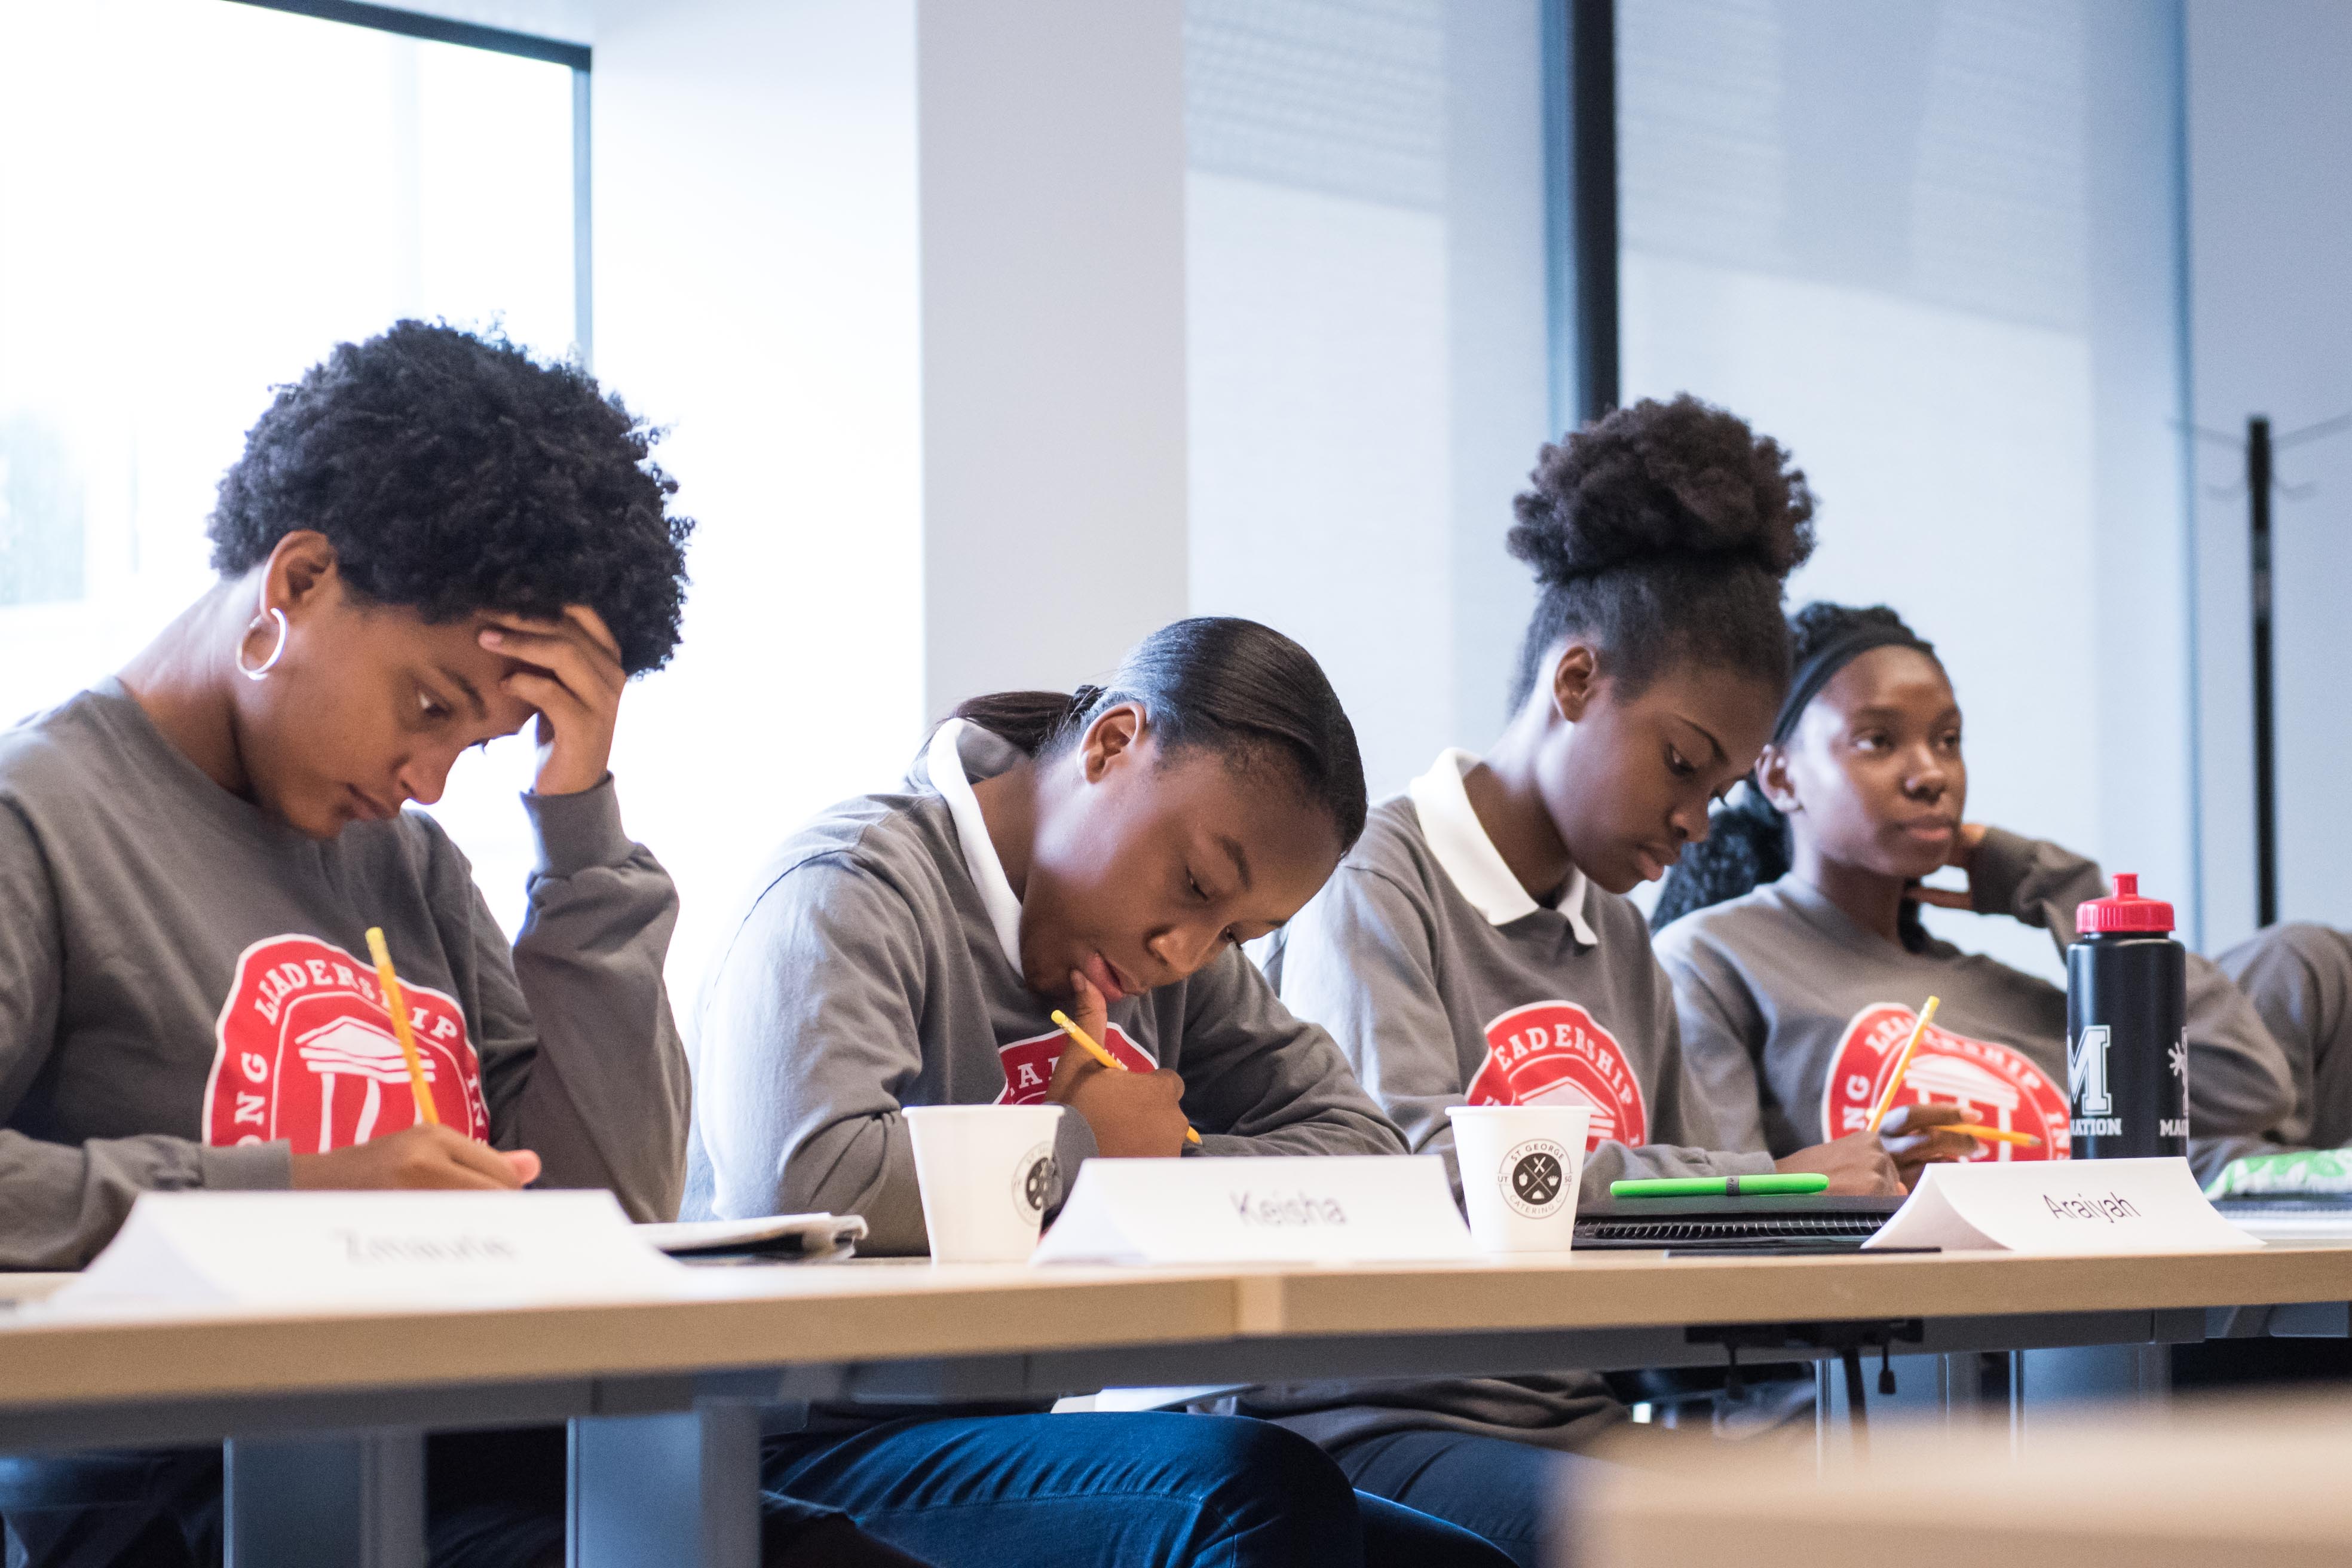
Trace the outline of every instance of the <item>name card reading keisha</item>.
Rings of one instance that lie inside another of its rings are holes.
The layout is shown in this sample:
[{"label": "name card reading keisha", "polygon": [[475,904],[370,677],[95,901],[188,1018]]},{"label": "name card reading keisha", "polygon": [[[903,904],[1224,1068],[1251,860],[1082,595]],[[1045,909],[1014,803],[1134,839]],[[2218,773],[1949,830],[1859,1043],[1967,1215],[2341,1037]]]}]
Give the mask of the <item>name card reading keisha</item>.
[{"label": "name card reading keisha", "polygon": [[1321,1261],[1374,1262],[1444,1260],[1473,1256],[1468,1232],[1454,1201],[1442,1161],[1435,1157],[1328,1156],[1324,1157],[1089,1160],[1082,1167],[1060,1216],[1032,1255],[1033,1263],[1143,1264]]},{"label": "name card reading keisha", "polygon": [[113,1241],[78,1278],[48,1300],[45,1309],[63,1314],[142,1307],[320,1310],[468,1308],[656,1299],[680,1294],[688,1273],[639,1237],[612,1195],[600,1190],[494,1193],[394,1192],[143,1193]]},{"label": "name card reading keisha", "polygon": [[2186,1160],[2171,1158],[1930,1164],[1903,1207],[1864,1246],[1865,1249],[1918,1247],[2046,1255],[2200,1252],[2256,1247],[2263,1244],[2222,1218],[2204,1196]]}]

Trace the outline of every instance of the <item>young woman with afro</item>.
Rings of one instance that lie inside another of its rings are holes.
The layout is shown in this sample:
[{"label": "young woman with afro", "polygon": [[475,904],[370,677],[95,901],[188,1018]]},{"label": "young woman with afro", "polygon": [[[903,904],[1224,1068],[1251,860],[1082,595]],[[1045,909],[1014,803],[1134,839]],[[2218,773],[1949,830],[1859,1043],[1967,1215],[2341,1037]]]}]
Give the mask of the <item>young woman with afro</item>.
[{"label": "young woman with afro", "polygon": [[[1731,414],[1688,397],[1631,405],[1543,450],[1507,542],[1540,583],[1503,735],[1482,754],[1448,750],[1402,795],[1373,808],[1365,832],[1324,891],[1276,937],[1265,960],[1286,1005],[1331,1030],[1365,1085],[1418,1151],[1454,1158],[1447,1110],[1461,1105],[1580,1102],[1593,1108],[1582,1191],[1601,1195],[1616,1178],[1820,1171],[1845,1194],[1895,1191],[1897,1157],[1916,1157],[1939,1136],[1907,1119],[1894,1125],[1888,1148],[1857,1137],[1763,1153],[1727,1141],[1685,1068],[1672,994],[1629,890],[1661,875],[1707,836],[1709,804],[1753,764],[1790,675],[1781,584],[1811,550],[1811,495],[1782,448]],[[1359,1487],[1478,1531],[1524,1564],[1543,1561],[1550,1503],[1626,1413],[1594,1373],[1568,1371],[1538,1375],[1379,1384],[1310,1384],[1256,1389],[1226,1407],[1276,1419],[1325,1446]]]},{"label": "young woman with afro", "polygon": [[[661,974],[677,897],[660,864],[625,833],[608,753],[628,679],[666,663],[678,641],[689,520],[676,514],[646,426],[581,371],[446,327],[409,321],[331,354],[275,396],[222,481],[209,528],[218,580],[120,671],[0,736],[0,1265],[77,1268],[105,1246],[141,1192],[184,1190],[602,1187],[638,1219],[673,1218],[681,1197],[690,1084]],[[171,1564],[220,1560],[219,1448],[10,1462],[5,1480],[11,1562]],[[434,1439],[427,1450],[433,1562],[503,1568],[562,1561],[564,1433],[554,1428]],[[454,844],[425,814],[467,748],[530,726],[538,742],[535,779],[520,802],[539,844],[522,931],[509,945]],[[772,1560],[907,1563],[832,1515],[776,1502],[767,1521]],[[421,1121],[364,937],[382,927],[415,1026],[438,1124]]]},{"label": "young woman with afro", "polygon": [[[2068,1111],[2065,993],[2056,984],[1932,937],[1918,918],[1925,901],[2016,920],[2047,931],[2061,951],[2074,940],[2075,906],[2109,890],[2098,865],[2059,846],[1968,820],[1962,709],[1943,662],[1890,608],[1813,604],[1794,617],[1797,672],[1750,784],[1666,884],[1655,913],[1660,955],[1674,981],[1685,1049],[1735,1147],[1769,1152],[1847,1134],[1864,1121],[1928,994],[1942,1000],[1898,1092],[1896,1105],[1960,1107],[1972,1121],[2038,1137],[2038,1145],[1968,1143],[1959,1158],[2052,1159],[2066,1151]],[[2293,1100],[2287,1064],[2253,1008],[2214,964],[2189,957],[2188,1053],[2192,1163],[2207,1175],[2284,1117]],[[1967,873],[1966,893],[1923,887],[1920,881],[1948,866]]]}]

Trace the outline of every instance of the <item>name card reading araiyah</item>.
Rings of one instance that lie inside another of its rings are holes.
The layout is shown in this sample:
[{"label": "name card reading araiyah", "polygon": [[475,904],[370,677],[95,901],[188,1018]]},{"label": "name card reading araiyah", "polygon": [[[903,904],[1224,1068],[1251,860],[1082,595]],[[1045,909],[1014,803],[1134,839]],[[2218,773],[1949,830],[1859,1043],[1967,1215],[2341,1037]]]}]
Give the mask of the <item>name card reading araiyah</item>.
[{"label": "name card reading araiyah", "polygon": [[490,1307],[654,1299],[679,1294],[689,1273],[638,1236],[609,1192],[186,1192],[142,1194],[115,1239],[77,1279],[48,1300],[48,1309],[62,1313],[139,1306],[319,1310]]},{"label": "name card reading araiyah", "polygon": [[1469,1234],[1454,1204],[1442,1161],[1435,1157],[1332,1156],[1282,1158],[1093,1159],[1081,1165],[1070,1199],[1031,1258],[1034,1263],[1204,1264],[1270,1261],[1423,1261],[1472,1257]]},{"label": "name card reading araiyah", "polygon": [[2042,1255],[2197,1252],[2241,1249],[2263,1245],[2220,1215],[2203,1195],[2185,1159],[2176,1157],[1929,1165],[1911,1197],[1864,1247],[1939,1247],[1948,1251],[1992,1249]]}]

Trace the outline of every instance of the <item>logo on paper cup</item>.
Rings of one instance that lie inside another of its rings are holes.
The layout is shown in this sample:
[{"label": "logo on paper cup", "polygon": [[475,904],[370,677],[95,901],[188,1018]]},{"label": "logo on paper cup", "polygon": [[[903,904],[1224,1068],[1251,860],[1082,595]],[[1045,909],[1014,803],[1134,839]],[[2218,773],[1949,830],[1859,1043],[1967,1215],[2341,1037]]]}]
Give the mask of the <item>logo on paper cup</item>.
[{"label": "logo on paper cup", "polygon": [[1515,1213],[1530,1219],[1547,1218],[1559,1211],[1567,1197],[1567,1173],[1574,1159],[1563,1145],[1548,1138],[1524,1141],[1506,1152],[1496,1175],[1505,1202]]},{"label": "logo on paper cup", "polygon": [[[1932,1024],[1924,1034],[1893,1105],[1919,1103],[1960,1106],[1973,1121],[2041,1137],[2039,1147],[1981,1143],[1972,1161],[2033,1161],[2064,1157],[2070,1148],[2068,1093],[2032,1060],[2010,1047],[1964,1037]],[[1864,1128],[1917,1018],[1913,1008],[1885,1002],[1864,1007],[1849,1022],[1824,1080],[1822,1107],[1823,1137],[1833,1140]]]},{"label": "logo on paper cup", "polygon": [[1502,1013],[1485,1027],[1489,1053],[1467,1089],[1469,1105],[1585,1105],[1592,1108],[1588,1126],[1587,1152],[1609,1140],[1635,1145],[1646,1142],[1646,1109],[1642,1087],[1615,1038],[1582,1008],[1563,1001],[1546,1001]]},{"label": "logo on paper cup", "polygon": [[1034,1225],[1040,1222],[1055,1184],[1056,1167],[1051,1142],[1040,1142],[1024,1153],[1015,1164],[1011,1193],[1015,1209],[1024,1223]]}]

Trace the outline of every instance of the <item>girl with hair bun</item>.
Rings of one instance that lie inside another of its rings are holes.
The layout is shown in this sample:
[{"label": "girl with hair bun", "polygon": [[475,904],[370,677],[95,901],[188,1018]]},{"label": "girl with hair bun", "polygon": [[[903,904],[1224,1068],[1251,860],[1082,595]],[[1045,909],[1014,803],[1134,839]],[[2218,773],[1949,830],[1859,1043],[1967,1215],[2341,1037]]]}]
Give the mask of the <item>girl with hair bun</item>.
[{"label": "girl with hair bun", "polygon": [[[744,1217],[823,1209],[865,1216],[867,1251],[918,1255],[929,1249],[906,1107],[1051,1102],[1063,1108],[1055,1155],[1061,1192],[1084,1159],[1181,1155],[1190,1121],[1208,1155],[1402,1153],[1400,1135],[1353,1080],[1329,1037],[1286,1010],[1238,946],[1281,925],[1318,890],[1364,826],[1365,787],[1352,728],[1318,666],[1290,638],[1244,619],[1197,618],[1167,626],[1138,645],[1103,688],[1001,694],[967,702],[937,729],[900,789],[832,806],[789,839],[761,875],[706,985],[699,1010],[686,1211],[689,1217]],[[938,1559],[1092,1568],[1135,1563],[1496,1565],[1501,1559],[1475,1536],[1379,1499],[1360,1499],[1314,1445],[1265,1423],[1160,1413],[1064,1415],[862,1402],[814,1408],[805,1429],[768,1438],[762,1473],[769,1489],[839,1509],[898,1548]],[[1097,1066],[1050,1019],[1058,1005],[1132,1070]]]},{"label": "girl with hair bun", "polygon": [[[1582,1190],[1603,1194],[1613,1178],[1821,1171],[1840,1193],[1894,1193],[1896,1167],[1874,1140],[1857,1138],[1774,1156],[1726,1142],[1685,1069],[1671,989],[1628,890],[1659,876],[1707,834],[1709,804],[1747,773],[1766,738],[1790,673],[1782,581],[1811,551],[1813,499],[1784,449],[1730,414],[1685,396],[1625,407],[1542,452],[1507,542],[1543,588],[1517,663],[1509,727],[1484,756],[1448,750],[1405,793],[1374,808],[1364,836],[1316,900],[1275,938],[1265,962],[1288,1006],[1330,1029],[1363,1082],[1419,1152],[1454,1157],[1449,1107],[1579,1099],[1594,1108]],[[1625,1414],[1595,1373],[1379,1385],[1301,1385],[1255,1390],[1226,1407],[1276,1418],[1323,1443],[1361,1488],[1476,1529],[1523,1563],[1542,1561],[1541,1521],[1572,1458]],[[1916,1155],[1936,1139],[1908,1118],[1892,1125],[1890,1148]]]},{"label": "girl with hair bun", "polygon": [[[1733,1146],[1759,1151],[1794,1149],[1862,1126],[1928,994],[1942,999],[1897,1096],[1897,1104],[1958,1106],[1967,1119],[2039,1137],[2039,1146],[1963,1146],[1964,1159],[2040,1159],[2066,1152],[2068,1108],[2065,992],[2046,981],[1930,937],[1918,919],[1920,902],[2008,916],[2048,931],[2061,951],[2074,940],[2075,906],[2108,891],[2098,865],[2057,846],[1967,821],[1961,708],[1936,651],[1888,608],[1812,604],[1794,617],[1796,674],[1748,789],[1717,817],[1717,833],[1670,878],[1655,912],[1659,955],[1674,980],[1685,1050]],[[2287,1062],[2251,1005],[2211,963],[2189,955],[2190,1161],[2207,1176],[2290,1110]],[[1966,893],[1921,887],[1919,880],[1949,865],[1968,873]]]}]

